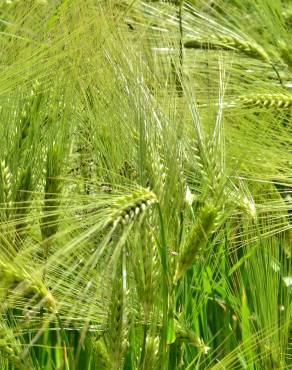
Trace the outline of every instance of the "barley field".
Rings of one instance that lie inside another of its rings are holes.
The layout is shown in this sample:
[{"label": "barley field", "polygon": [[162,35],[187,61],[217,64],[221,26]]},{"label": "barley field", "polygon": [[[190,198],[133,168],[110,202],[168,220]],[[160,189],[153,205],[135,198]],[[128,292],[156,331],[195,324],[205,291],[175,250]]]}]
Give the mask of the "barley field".
[{"label": "barley field", "polygon": [[249,370],[292,369],[292,4],[290,0],[0,0],[0,346],[0,370]]}]

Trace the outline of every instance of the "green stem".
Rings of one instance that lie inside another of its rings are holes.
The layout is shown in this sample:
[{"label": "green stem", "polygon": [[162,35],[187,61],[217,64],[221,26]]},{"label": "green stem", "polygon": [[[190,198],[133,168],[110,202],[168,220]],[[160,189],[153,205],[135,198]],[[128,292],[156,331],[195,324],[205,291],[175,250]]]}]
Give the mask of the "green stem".
[{"label": "green stem", "polygon": [[167,247],[166,242],[164,225],[162,212],[159,204],[157,204],[158,208],[158,212],[160,221],[161,239],[161,243],[162,244],[158,243],[159,251],[161,259],[163,271],[163,286],[162,290],[163,300],[163,321],[162,330],[161,353],[161,361],[162,359],[161,368],[163,370],[168,370],[168,353],[167,340],[168,320],[169,298],[169,291],[170,284],[167,259]]},{"label": "green stem", "polygon": [[68,340],[68,338],[62,324],[61,319],[58,313],[56,315],[59,326],[60,326],[61,336],[63,340],[64,349],[65,351],[64,356],[64,360],[65,368],[69,370],[70,366],[68,363],[67,354],[71,364],[72,364],[72,370],[74,370],[75,366],[74,365],[74,359],[70,348],[70,344]]}]

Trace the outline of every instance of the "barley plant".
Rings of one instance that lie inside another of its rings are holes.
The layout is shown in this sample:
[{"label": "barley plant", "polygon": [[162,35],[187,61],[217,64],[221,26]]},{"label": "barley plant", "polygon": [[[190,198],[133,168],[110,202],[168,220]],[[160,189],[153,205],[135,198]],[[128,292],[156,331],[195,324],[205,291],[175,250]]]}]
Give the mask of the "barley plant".
[{"label": "barley plant", "polygon": [[292,134],[292,0],[286,0],[9,0],[0,2],[0,291],[0,370],[119,370],[292,369]]}]

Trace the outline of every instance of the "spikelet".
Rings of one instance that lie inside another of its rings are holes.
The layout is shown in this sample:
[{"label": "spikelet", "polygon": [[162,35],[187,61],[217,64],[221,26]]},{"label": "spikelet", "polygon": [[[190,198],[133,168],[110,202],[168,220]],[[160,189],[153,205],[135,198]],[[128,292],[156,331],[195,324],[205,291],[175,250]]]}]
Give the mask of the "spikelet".
[{"label": "spikelet", "polygon": [[46,287],[42,281],[40,276],[36,274],[32,275],[22,269],[18,268],[16,264],[6,261],[2,257],[0,260],[0,281],[6,288],[13,289],[13,293],[9,299],[10,299],[9,303],[12,304],[16,300],[19,295],[23,296],[30,295],[38,298],[43,306],[47,306],[52,312],[56,312],[56,306],[54,298],[51,293]]},{"label": "spikelet", "polygon": [[[29,193],[32,189],[32,171],[31,166],[26,166],[28,167],[18,169],[18,171],[17,184],[18,182],[17,191],[15,202],[18,203],[19,208],[23,208],[27,208],[27,201],[28,201],[30,197],[30,193]],[[25,211],[22,209],[20,212],[21,214]]]},{"label": "spikelet", "polygon": [[126,161],[125,160],[120,170],[119,169],[119,173],[121,176],[131,180],[132,181],[136,181],[138,176],[138,174],[135,168],[130,162]]},{"label": "spikelet", "polygon": [[151,232],[150,241],[150,245],[148,245],[144,248],[142,248],[142,252],[144,271],[144,288],[142,300],[143,300],[143,304],[145,320],[147,322],[148,319],[151,312],[152,307],[155,297],[156,292],[157,294],[157,284],[159,280],[159,257],[156,242]]},{"label": "spikelet", "polygon": [[178,281],[187,270],[192,266],[196,259],[198,255],[202,252],[205,247],[207,243],[209,238],[214,231],[216,227],[218,212],[216,208],[213,204],[205,204],[198,213],[196,222],[195,223],[190,230],[184,243],[179,253],[175,274],[173,281],[176,285]]},{"label": "spikelet", "polygon": [[210,348],[206,346],[202,339],[191,329],[176,319],[174,322],[175,328],[175,332],[176,338],[182,341],[184,341],[188,344],[192,345],[200,349],[203,353],[207,354]]},{"label": "spikelet", "polygon": [[[37,80],[32,87],[30,95],[26,97],[26,101],[20,113],[19,120],[19,128],[17,132],[17,136],[15,151],[20,158],[26,158],[27,152],[31,150],[31,145],[27,143],[29,138],[34,135],[32,120],[33,120],[39,110],[42,98],[42,94],[40,92],[40,85]],[[33,189],[33,185],[32,166],[29,161],[26,161],[24,165],[18,164],[19,167],[16,179],[15,193],[15,197],[14,201],[16,205],[15,213],[16,223],[17,246],[18,248],[24,234],[24,228],[26,224],[24,217],[28,211],[29,207],[29,203],[31,196],[31,192]]]},{"label": "spikelet", "polygon": [[248,41],[240,38],[223,35],[215,35],[217,36],[212,35],[212,37],[208,40],[190,40],[184,43],[184,47],[189,48],[202,49],[200,48],[218,49],[233,50],[238,51],[250,57],[262,60],[266,62],[270,63],[270,58],[261,46],[256,43],[252,41]]},{"label": "spikelet", "polygon": [[9,219],[11,214],[12,200],[12,181],[11,179],[12,175],[10,170],[5,161],[1,161],[0,166],[0,202],[5,208],[4,213],[2,218],[5,220]]},{"label": "spikelet", "polygon": [[93,340],[92,342],[92,346],[96,368],[100,370],[112,370],[111,363],[107,349],[103,338],[99,338],[98,340]]},{"label": "spikelet", "polygon": [[[59,177],[60,177],[62,165],[61,162],[61,158],[58,145],[57,146],[54,142],[49,149],[47,153],[45,193],[44,200],[43,214],[41,226],[41,231],[43,240],[49,239],[57,232],[58,228],[58,220],[59,216],[58,212],[58,208],[60,204],[60,195],[62,188],[62,182]],[[49,247],[50,240],[47,240],[45,248],[48,249]],[[48,251],[47,249],[44,254],[46,255]]]},{"label": "spikelet", "polygon": [[213,199],[218,199],[221,197],[222,187],[222,179],[224,179],[224,169],[222,168],[222,164],[219,155],[216,151],[217,149],[215,144],[214,146],[213,140],[208,140],[207,145],[207,162],[205,166],[208,172],[207,177],[207,182],[212,195]]},{"label": "spikelet", "polygon": [[230,204],[235,208],[241,211],[242,211],[252,219],[256,220],[257,216],[257,211],[255,202],[251,194],[247,193],[244,191],[242,191],[234,185],[234,189],[230,189],[226,188],[224,190],[224,194],[226,201]]},{"label": "spikelet", "polygon": [[145,352],[143,364],[141,366],[141,370],[155,369],[156,367],[156,362],[158,358],[159,348],[159,337],[148,334],[146,338],[145,345]]},{"label": "spikelet", "polygon": [[239,100],[245,105],[252,107],[272,108],[287,109],[291,109],[292,105],[292,96],[288,94],[252,94],[248,95],[244,95],[239,97]]},{"label": "spikelet", "polygon": [[237,50],[253,58],[256,58],[264,60],[262,61],[270,62],[270,59],[267,54],[261,46],[256,43],[252,41],[249,41],[238,38],[227,36],[219,36],[219,43],[224,47],[232,49]]},{"label": "spikelet", "polygon": [[15,336],[11,328],[6,325],[2,320],[0,323],[0,355],[2,359],[5,358],[7,359],[10,366],[12,366],[8,368],[15,368],[21,370],[31,370],[33,367],[26,361],[25,365],[20,357],[21,357],[21,353],[22,345],[18,339]]},{"label": "spikelet", "polygon": [[[205,188],[209,189],[209,194],[213,199],[217,199],[221,197],[223,186],[222,180],[224,180],[224,171],[222,167],[222,161],[218,157],[220,153],[216,152],[217,148],[212,139],[207,139],[204,148],[200,148],[200,146],[197,142],[193,148],[194,152],[194,156],[196,160],[196,170],[198,174],[196,181],[200,180],[200,183],[204,183]],[[194,202],[194,195],[192,200]]]},{"label": "spikelet", "polygon": [[116,273],[114,278],[113,285],[111,300],[109,310],[109,330],[107,338],[108,350],[109,355],[113,369],[120,369],[123,362],[123,357],[128,345],[127,341],[128,333],[128,323],[127,294],[124,289],[122,272],[121,263],[119,263],[117,267]]},{"label": "spikelet", "polygon": [[114,226],[116,226],[119,224],[126,224],[134,220],[144,213],[153,204],[157,203],[157,199],[155,194],[148,189],[140,188],[142,189],[137,190],[130,194],[123,196],[119,197],[115,202],[112,208],[111,212],[110,217]]},{"label": "spikelet", "polygon": [[163,195],[165,187],[165,183],[168,171],[168,169],[166,166],[165,161],[162,154],[162,149],[160,144],[157,144],[158,150],[157,150],[153,147],[151,151],[150,150],[151,160],[151,166],[153,181],[153,188],[155,192],[158,196],[159,202],[163,197]]},{"label": "spikelet", "polygon": [[281,40],[278,41],[278,45],[280,53],[280,54],[284,62],[290,67],[292,67],[292,49],[291,45],[288,45],[285,41]]},{"label": "spikelet", "polygon": [[31,120],[32,118],[39,109],[42,98],[42,94],[40,92],[40,85],[38,81],[33,84],[30,95],[27,97],[26,102],[23,108],[20,113],[19,119],[19,123],[20,127],[18,138],[17,147],[20,152],[23,152],[25,149],[25,142],[29,134],[32,129]]},{"label": "spikelet", "polygon": [[31,165],[29,165],[25,168],[20,168],[18,172],[16,193],[15,200],[15,212],[16,226],[15,224],[16,229],[17,237],[21,239],[25,233],[24,229],[26,225],[25,216],[28,213],[29,209],[31,194],[33,187],[32,172]]},{"label": "spikelet", "polygon": [[194,151],[194,158],[196,162],[197,170],[202,175],[204,176],[205,175],[204,170],[204,162],[202,150],[201,150],[198,142],[196,141],[195,140],[194,145],[192,148]]}]

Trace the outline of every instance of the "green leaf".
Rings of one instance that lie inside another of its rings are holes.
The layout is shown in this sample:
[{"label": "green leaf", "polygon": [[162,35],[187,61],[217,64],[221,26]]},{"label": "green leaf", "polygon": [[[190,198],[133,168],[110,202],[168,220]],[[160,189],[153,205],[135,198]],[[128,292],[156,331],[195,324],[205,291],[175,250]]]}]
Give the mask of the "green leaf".
[{"label": "green leaf", "polygon": [[168,320],[167,337],[167,344],[169,345],[175,342],[176,338],[175,329],[175,322],[173,317],[172,317]]}]

